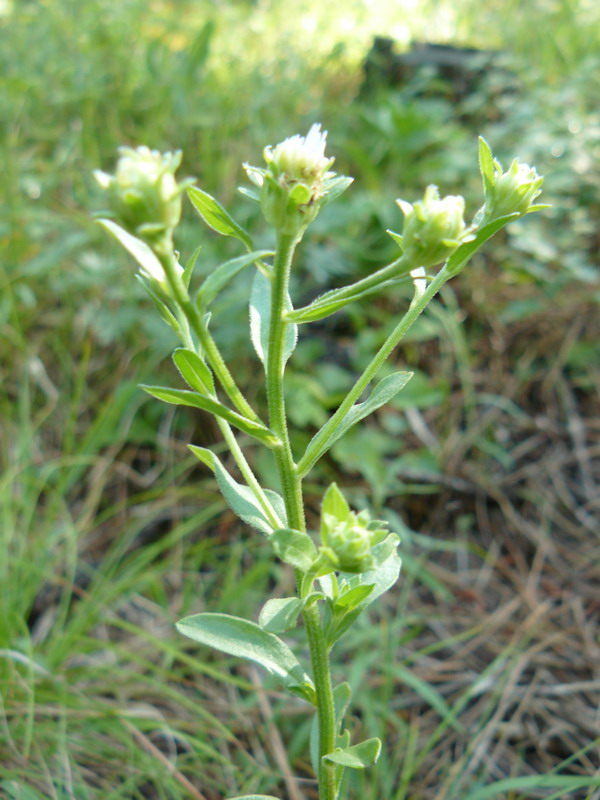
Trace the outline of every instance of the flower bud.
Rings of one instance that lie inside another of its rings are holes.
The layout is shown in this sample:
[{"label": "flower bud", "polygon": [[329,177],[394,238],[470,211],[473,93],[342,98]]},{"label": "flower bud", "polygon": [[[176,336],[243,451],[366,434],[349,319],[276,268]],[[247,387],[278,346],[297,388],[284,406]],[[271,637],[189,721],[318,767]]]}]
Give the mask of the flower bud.
[{"label": "flower bud", "polygon": [[518,159],[514,159],[509,169],[503,172],[500,164],[495,160],[492,180],[486,183],[486,198],[484,216],[488,221],[504,216],[516,213],[522,216],[532,209],[533,201],[541,192],[543,177],[538,175],[536,169],[524,163],[519,163]]},{"label": "flower bud", "polygon": [[181,193],[190,181],[177,184],[174,174],[181,161],[181,152],[163,153],[144,147],[133,148],[121,147],[119,151],[120,155],[114,176],[100,171],[95,171],[95,176],[101,186],[107,190],[111,209],[115,219],[126,231],[140,238],[150,241],[154,240],[166,234],[170,236],[179,221],[181,212]]},{"label": "flower bud", "polygon": [[351,510],[336,485],[332,484],[324,498],[321,520],[321,534],[322,546],[320,550],[321,557],[335,570],[357,574],[373,569],[377,563],[372,551],[373,547],[381,542],[388,534],[385,522],[371,521],[367,511],[356,513]]},{"label": "flower bud", "polygon": [[322,132],[320,125],[314,124],[305,138],[296,134],[273,147],[267,146],[263,153],[268,168],[260,168],[244,165],[250,180],[260,187],[260,201],[263,213],[268,222],[285,235],[300,236],[308,225],[314,220],[323,204],[343,191],[351,182],[350,178],[338,177],[328,170],[335,160],[325,156],[325,151],[327,132]]},{"label": "flower bud", "polygon": [[466,238],[467,231],[464,220],[464,199],[460,196],[447,196],[441,199],[436,186],[431,185],[426,188],[423,200],[417,202],[413,205],[402,200],[396,201],[405,216],[402,236],[390,233],[396,242],[400,244],[407,256],[414,261],[415,266],[430,267],[445,261]]}]

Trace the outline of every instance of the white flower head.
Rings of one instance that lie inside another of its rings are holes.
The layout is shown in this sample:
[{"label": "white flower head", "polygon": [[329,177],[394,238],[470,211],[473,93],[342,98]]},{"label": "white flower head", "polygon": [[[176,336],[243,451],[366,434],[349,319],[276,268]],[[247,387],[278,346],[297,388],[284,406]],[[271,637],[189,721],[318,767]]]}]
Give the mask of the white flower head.
[{"label": "white flower head", "polygon": [[327,131],[321,131],[321,124],[313,124],[308,133],[305,137],[297,134],[284,140],[274,148],[267,146],[264,151],[264,157],[267,163],[276,173],[278,177],[282,176],[284,180],[295,182],[309,182],[322,179],[335,159],[325,157]]}]

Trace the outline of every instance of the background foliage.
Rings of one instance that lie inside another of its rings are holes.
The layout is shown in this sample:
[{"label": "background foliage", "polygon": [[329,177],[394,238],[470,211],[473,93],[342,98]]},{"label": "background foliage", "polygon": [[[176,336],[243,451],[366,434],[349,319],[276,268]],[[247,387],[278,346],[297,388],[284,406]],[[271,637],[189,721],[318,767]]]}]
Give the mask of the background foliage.
[{"label": "background foliage", "polygon": [[[484,134],[504,164],[517,154],[546,175],[545,198],[554,208],[516,224],[442,294],[395,360],[417,372],[409,387],[368,426],[343,438],[313,477],[312,520],[317,516],[320,492],[334,477],[349,489],[353,502],[386,515],[403,537],[404,576],[372,624],[365,623],[337,656],[338,671],[355,686],[354,725],[387,743],[378,769],[348,788],[350,799],[599,797],[598,780],[598,521],[599,385],[598,274],[600,7],[589,0],[474,2],[296,1],[234,2],[117,0],[4,0],[0,5],[0,248],[0,459],[0,793],[9,798],[215,798],[251,791],[281,792],[292,800],[315,797],[306,751],[309,723],[303,706],[282,699],[271,685],[258,693],[246,691],[260,679],[253,671],[191,646],[174,632],[173,620],[206,609],[252,616],[265,594],[288,595],[292,577],[273,563],[267,545],[234,522],[209,479],[180,443],[219,441],[206,417],[166,408],[144,396],[136,384],[176,379],[164,358],[173,343],[134,279],[132,263],[93,225],[88,210],[102,207],[91,170],[111,166],[119,144],[184,149],[184,170],[255,229],[261,225],[254,208],[236,192],[244,160],[257,164],[263,147],[322,120],[340,171],[355,176],[354,187],[320,217],[300,256],[294,292],[299,302],[381,264],[394,250],[384,228],[401,226],[395,197],[415,200],[428,182],[465,195],[472,214],[480,202],[475,135]],[[302,439],[324,419],[391,325],[403,298],[401,289],[316,325],[296,350],[290,376],[290,413]],[[365,88],[363,65],[376,34],[396,37],[398,53],[423,40],[501,51],[496,63],[466,92],[425,64],[398,84],[384,62],[376,83]],[[215,331],[243,386],[256,373],[246,335],[248,284],[243,275],[215,307]],[[198,270],[204,274],[236,250],[212,235],[188,212],[178,240],[184,257],[203,244]],[[270,480],[273,470],[267,461],[256,466]]]}]

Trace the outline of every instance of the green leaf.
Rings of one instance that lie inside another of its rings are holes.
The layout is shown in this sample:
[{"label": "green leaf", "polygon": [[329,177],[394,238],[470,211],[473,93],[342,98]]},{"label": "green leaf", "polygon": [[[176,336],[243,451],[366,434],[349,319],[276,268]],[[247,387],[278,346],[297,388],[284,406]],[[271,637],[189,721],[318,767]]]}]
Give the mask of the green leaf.
[{"label": "green leaf", "polygon": [[111,220],[107,219],[99,219],[98,223],[102,226],[130,253],[137,262],[141,269],[143,275],[148,278],[166,283],[166,277],[162,266],[159,260],[150,247],[143,241],[132,235],[126,231],[120,226]]},{"label": "green leaf", "polygon": [[[362,612],[397,581],[402,563],[394,546],[392,552],[375,569],[356,575],[347,576],[343,574],[338,576],[338,588],[341,596],[360,587],[372,586],[368,593],[364,593],[363,598],[358,600],[352,609],[339,609],[338,613],[334,613],[326,634],[328,643],[332,645],[347,631]],[[325,594],[333,601],[330,581],[326,576],[320,579],[320,584]],[[386,540],[371,549],[376,559],[381,553],[386,551],[389,545]]]},{"label": "green leaf", "polygon": [[446,263],[446,268],[451,275],[457,275],[466,263],[479,248],[500,229],[510,222],[519,218],[518,212],[496,219],[485,225],[477,231],[474,239],[460,246],[450,257]]},{"label": "green leaf", "polygon": [[323,206],[331,202],[336,199],[352,184],[354,180],[352,177],[344,176],[339,176],[326,180],[325,187],[326,193],[323,197],[321,202]]},{"label": "green leaf", "polygon": [[206,394],[214,392],[214,384],[211,372],[201,357],[195,352],[186,348],[179,348],[174,351],[172,357],[175,364],[182,377],[191,388],[198,392]]},{"label": "green leaf", "polygon": [[[268,358],[269,336],[271,309],[271,280],[258,270],[252,285],[250,300],[250,330],[252,342],[256,352],[264,365],[266,372]],[[288,360],[295,348],[298,336],[298,329],[296,324],[288,324],[285,331],[283,357],[284,363]],[[291,300],[288,295],[286,299],[285,310],[292,310]]]},{"label": "green leaf", "polygon": [[189,198],[193,205],[205,222],[209,227],[222,235],[234,237],[243,242],[248,250],[252,251],[252,240],[250,236],[229,214],[212,196],[197,187],[192,187],[187,190]]},{"label": "green leaf", "polygon": [[151,283],[144,275],[138,274],[135,277],[142,285],[151,298],[154,305],[164,322],[178,334],[180,333],[180,327],[179,323],[165,302],[153,288]]},{"label": "green leaf", "polygon": [[351,511],[350,507],[342,493],[335,482],[330,485],[326,491],[322,503],[321,516],[322,522],[325,515],[330,515],[340,522],[346,522],[350,517]]},{"label": "green leaf", "polygon": [[306,475],[319,458],[355,424],[388,402],[403,389],[412,376],[412,372],[397,372],[381,380],[374,388],[367,400],[361,403],[354,404],[340,422],[329,438],[319,443],[318,432],[309,443],[299,465],[300,476]]},{"label": "green leaf", "polygon": [[260,626],[265,630],[272,633],[282,633],[295,627],[298,617],[303,605],[302,601],[297,597],[291,597],[287,598],[274,598],[267,601],[260,612],[259,621]]},{"label": "green leaf", "polygon": [[356,745],[336,750],[332,753],[323,756],[323,760],[343,766],[355,769],[363,769],[374,764],[378,760],[381,750],[381,742],[379,738],[373,738],[364,741]]},{"label": "green leaf", "polygon": [[277,555],[284,562],[304,572],[308,571],[317,557],[317,550],[313,541],[307,533],[291,529],[281,529],[275,531],[270,538],[270,540]]},{"label": "green leaf", "polygon": [[141,385],[142,389],[152,396],[171,404],[199,408],[225,420],[243,432],[258,439],[268,447],[274,447],[279,445],[279,440],[270,430],[261,424],[250,420],[225,406],[217,400],[191,391],[151,386]]},{"label": "green leaf", "polygon": [[490,147],[486,140],[480,136],[479,139],[479,166],[483,181],[486,193],[492,188],[494,181],[494,161],[492,152]]},{"label": "green leaf", "polygon": [[335,601],[335,609],[339,609],[348,612],[354,610],[374,589],[374,584],[363,584],[349,589],[339,596]]},{"label": "green leaf", "polygon": [[253,795],[249,795],[239,796],[234,798],[230,798],[227,800],[278,800],[280,799],[273,796],[251,794]]},{"label": "green leaf", "polygon": [[248,620],[220,613],[202,613],[196,615],[188,616],[176,623],[177,630],[195,641],[214,648],[224,653],[251,661],[260,665],[277,678],[291,692],[313,703],[314,697],[314,687],[311,680],[287,645],[275,635],[264,630],[257,624]]},{"label": "green leaf", "polygon": [[[217,456],[209,450],[192,445],[187,445],[191,452],[201,461],[213,471],[219,488],[231,510],[248,525],[267,535],[271,534],[274,528],[265,510],[249,487],[235,481],[223,466]],[[274,516],[284,523],[286,518],[284,503],[281,497],[275,492],[265,489],[264,491]]]},{"label": "green leaf", "polygon": [[197,301],[202,309],[207,308],[221,291],[238,273],[251,264],[265,257],[273,255],[273,251],[266,250],[252,252],[248,254],[230,260],[222,264],[213,271],[203,282],[198,292]]},{"label": "green leaf", "polygon": [[188,288],[191,280],[192,274],[202,247],[200,244],[194,251],[192,255],[186,264],[182,277],[184,283],[187,289]]}]

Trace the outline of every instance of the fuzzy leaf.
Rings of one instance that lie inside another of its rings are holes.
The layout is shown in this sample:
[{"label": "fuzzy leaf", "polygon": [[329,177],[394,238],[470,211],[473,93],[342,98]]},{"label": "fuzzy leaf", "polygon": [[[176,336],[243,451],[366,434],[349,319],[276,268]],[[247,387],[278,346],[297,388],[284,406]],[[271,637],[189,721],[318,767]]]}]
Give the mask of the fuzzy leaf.
[{"label": "fuzzy leaf", "polygon": [[[264,365],[266,372],[268,359],[269,332],[271,312],[271,280],[258,270],[252,285],[250,300],[250,330],[252,342],[256,352]],[[296,346],[298,335],[297,325],[289,323],[286,327],[284,343],[284,363],[288,360]],[[286,300],[285,309],[291,311],[292,305],[289,295]]]},{"label": "fuzzy leaf", "polygon": [[182,278],[186,288],[188,288],[191,280],[192,274],[201,250],[203,246],[199,245],[195,250],[185,266]]},{"label": "fuzzy leaf", "polygon": [[265,630],[272,633],[282,633],[295,627],[298,616],[302,608],[302,601],[297,597],[291,597],[287,598],[274,598],[267,601],[260,612],[259,621],[260,626]]},{"label": "fuzzy leaf", "polygon": [[277,437],[267,428],[261,424],[255,422],[228,408],[217,400],[198,393],[185,390],[173,389],[166,387],[158,387],[141,385],[141,388],[149,394],[165,402],[172,404],[198,408],[206,411],[225,420],[245,433],[258,439],[268,447],[276,447],[279,443]]},{"label": "fuzzy leaf", "polygon": [[486,193],[493,186],[494,178],[494,161],[492,152],[490,147],[486,140],[480,136],[479,139],[479,165]]},{"label": "fuzzy leaf", "polygon": [[322,503],[321,515],[322,521],[326,514],[330,515],[340,522],[347,521],[350,516],[351,510],[347,502],[342,493],[339,489],[336,483],[332,483],[325,492]]},{"label": "fuzzy leaf", "polygon": [[[271,534],[274,528],[265,511],[250,488],[235,481],[223,466],[217,456],[209,450],[192,445],[187,445],[191,452],[214,472],[219,488],[231,510],[248,525],[267,535]],[[282,498],[276,493],[266,488],[265,493],[274,514],[285,525],[285,508]]]},{"label": "fuzzy leaf", "polygon": [[199,290],[198,297],[198,303],[203,310],[212,302],[223,289],[238,273],[251,264],[265,257],[273,255],[273,251],[265,250],[250,252],[252,253],[232,259],[218,266],[211,274],[206,277]]},{"label": "fuzzy leaf", "polygon": [[312,682],[288,646],[275,635],[264,630],[254,622],[233,616],[217,613],[202,613],[183,618],[176,625],[179,632],[200,643],[214,648],[222,652],[257,663],[263,667],[293,693],[313,702],[314,688]]},{"label": "fuzzy leaf", "polygon": [[253,795],[249,795],[239,796],[234,798],[230,798],[227,800],[278,800],[280,799],[273,796],[251,794]]},{"label": "fuzzy leaf", "polygon": [[270,538],[270,540],[276,553],[281,560],[299,570],[307,572],[310,568],[317,557],[317,551],[314,542],[308,534],[303,532],[291,529],[282,529],[274,532]]},{"label": "fuzzy leaf", "polygon": [[229,214],[212,196],[197,187],[190,187],[187,192],[190,200],[195,208],[208,226],[222,235],[234,237],[243,242],[248,250],[252,250],[252,240],[250,236]]},{"label": "fuzzy leaf", "polygon": [[209,369],[200,356],[195,352],[186,348],[179,348],[174,351],[172,357],[175,364],[182,377],[191,388],[200,393],[206,394],[214,391],[214,383]]},{"label": "fuzzy leaf", "polygon": [[346,767],[356,769],[363,769],[374,764],[378,760],[381,749],[381,740],[377,738],[372,738],[355,745],[341,749],[337,749],[332,753],[323,756],[324,760]]}]

